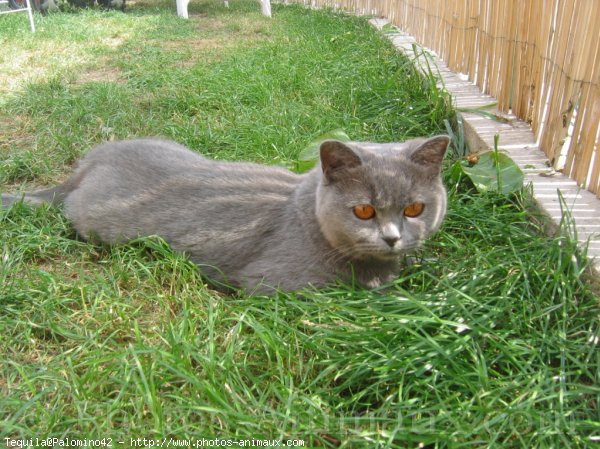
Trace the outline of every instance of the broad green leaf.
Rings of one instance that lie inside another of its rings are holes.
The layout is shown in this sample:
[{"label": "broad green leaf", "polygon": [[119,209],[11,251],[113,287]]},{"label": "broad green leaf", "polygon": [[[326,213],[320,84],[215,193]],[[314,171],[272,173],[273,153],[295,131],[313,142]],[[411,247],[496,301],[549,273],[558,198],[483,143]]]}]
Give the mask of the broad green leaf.
[{"label": "broad green leaf", "polygon": [[298,160],[296,163],[296,171],[300,173],[306,172],[314,167],[319,159],[319,149],[322,142],[326,140],[337,140],[345,142],[350,140],[349,136],[341,129],[337,129],[318,136],[318,137],[313,140],[300,152]]},{"label": "broad green leaf", "polygon": [[490,151],[480,155],[477,163],[471,165],[466,161],[461,161],[457,164],[465,175],[469,178],[478,191],[482,192],[491,191],[497,191],[503,194],[507,194],[515,192],[522,188],[523,184],[524,176],[522,172],[516,164],[510,157],[503,153],[495,151]]}]

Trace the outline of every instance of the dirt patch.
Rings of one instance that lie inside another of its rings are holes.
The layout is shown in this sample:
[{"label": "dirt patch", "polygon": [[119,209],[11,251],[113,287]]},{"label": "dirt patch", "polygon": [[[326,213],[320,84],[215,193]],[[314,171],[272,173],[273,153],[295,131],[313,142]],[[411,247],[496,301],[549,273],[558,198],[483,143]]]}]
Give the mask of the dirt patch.
[{"label": "dirt patch", "polygon": [[113,67],[100,67],[96,68],[92,68],[83,70],[78,76],[76,84],[84,84],[88,82],[104,82],[119,83],[123,82],[120,70]]},{"label": "dirt patch", "polygon": [[33,145],[35,138],[28,130],[31,129],[31,117],[20,115],[7,115],[0,113],[0,155],[8,153],[11,148],[27,148]]},{"label": "dirt patch", "polygon": [[34,78],[43,76],[46,72],[44,68],[36,67],[35,60],[37,56],[37,52],[27,51],[15,51],[4,55],[0,60],[0,73],[4,74],[0,78],[0,94],[14,91],[21,87],[27,80]]},{"label": "dirt patch", "polygon": [[161,44],[162,48],[168,51],[180,51],[189,49],[194,50],[210,50],[219,48],[223,48],[227,43],[224,39],[215,37],[216,38],[206,38],[202,39],[186,40],[168,41]]},{"label": "dirt patch", "polygon": [[120,36],[116,37],[107,37],[100,40],[100,43],[105,46],[111,48],[116,48],[122,46],[125,41],[127,36]]},{"label": "dirt patch", "polygon": [[243,48],[248,49],[253,48],[268,40],[270,36],[268,33],[263,33],[261,28],[238,29],[238,28],[226,30],[215,27],[215,31],[212,35],[208,36],[205,28],[200,35],[191,39],[182,39],[174,41],[162,42],[158,44],[165,50],[180,54],[185,56],[176,65],[180,67],[190,67],[201,62],[220,60],[230,50]]}]

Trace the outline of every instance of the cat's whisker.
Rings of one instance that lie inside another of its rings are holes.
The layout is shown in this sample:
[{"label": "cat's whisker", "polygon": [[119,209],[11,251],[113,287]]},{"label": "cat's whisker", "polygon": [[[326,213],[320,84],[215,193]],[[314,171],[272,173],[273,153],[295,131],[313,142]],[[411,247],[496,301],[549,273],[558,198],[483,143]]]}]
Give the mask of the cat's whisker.
[{"label": "cat's whisker", "polygon": [[334,248],[324,255],[324,259],[329,263],[333,265],[339,264],[343,259],[351,259],[351,255],[354,253],[351,247],[345,248],[347,247],[337,247],[339,248]]}]

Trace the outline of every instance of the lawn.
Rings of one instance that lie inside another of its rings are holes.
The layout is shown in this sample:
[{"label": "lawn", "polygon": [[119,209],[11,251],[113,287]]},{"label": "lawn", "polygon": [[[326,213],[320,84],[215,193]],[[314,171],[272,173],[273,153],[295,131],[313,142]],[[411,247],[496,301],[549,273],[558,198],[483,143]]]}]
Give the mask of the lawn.
[{"label": "lawn", "polygon": [[[554,237],[543,234],[543,221],[531,211],[527,189],[516,195],[479,194],[464,181],[453,182],[448,173],[449,211],[444,225],[393,284],[375,292],[342,285],[270,298],[219,294],[205,285],[196,267],[155,237],[111,248],[79,241],[59,209],[17,206],[0,214],[0,445],[54,438],[56,443],[88,438],[120,448],[155,438],[181,443],[198,441],[215,448],[214,437],[239,441],[266,439],[303,441],[306,447],[381,448],[596,448],[600,437],[599,339],[600,305],[586,278],[586,261],[569,236],[569,220]],[[272,20],[261,16],[258,2],[234,0],[228,10],[218,1],[192,1],[189,22],[175,17],[174,2],[133,1],[125,13],[85,10],[36,17],[38,32],[30,35],[25,14],[0,16],[0,189],[29,189],[58,182],[68,174],[75,160],[100,141],[143,136],[165,136],[213,158],[295,166],[302,149],[323,133],[341,128],[354,140],[392,141],[444,132],[444,120],[454,115],[447,96],[426,79],[362,18],[274,4]]]}]

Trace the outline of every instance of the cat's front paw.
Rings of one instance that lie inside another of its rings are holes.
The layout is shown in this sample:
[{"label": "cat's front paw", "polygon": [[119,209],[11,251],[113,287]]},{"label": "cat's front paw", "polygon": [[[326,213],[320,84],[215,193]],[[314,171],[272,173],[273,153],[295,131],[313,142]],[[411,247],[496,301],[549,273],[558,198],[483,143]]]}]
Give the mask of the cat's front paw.
[{"label": "cat's front paw", "polygon": [[363,283],[367,288],[371,289],[380,288],[381,286],[389,284],[396,280],[399,274],[395,272],[390,273],[378,276],[375,276]]},{"label": "cat's front paw", "polygon": [[382,282],[380,278],[379,277],[375,277],[365,283],[365,286],[369,289],[373,289],[381,286]]}]

